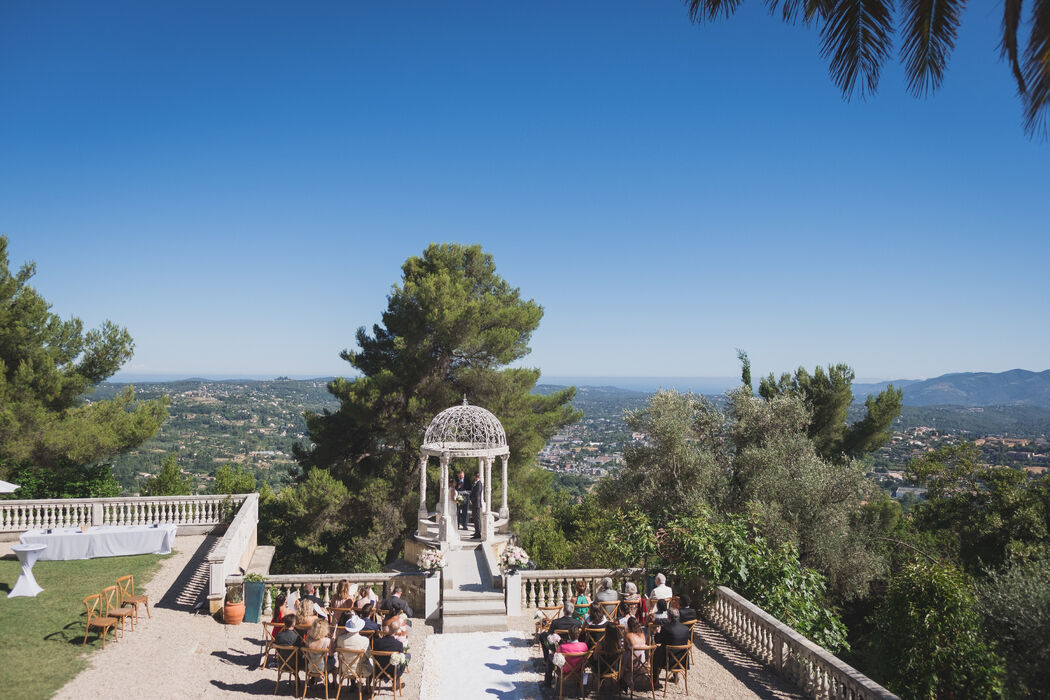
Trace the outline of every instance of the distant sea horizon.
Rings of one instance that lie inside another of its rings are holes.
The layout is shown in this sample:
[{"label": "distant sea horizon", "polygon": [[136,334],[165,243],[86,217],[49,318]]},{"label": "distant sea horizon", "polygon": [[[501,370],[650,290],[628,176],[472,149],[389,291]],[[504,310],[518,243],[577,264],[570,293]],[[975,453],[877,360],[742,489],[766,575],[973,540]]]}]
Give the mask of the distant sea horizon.
[{"label": "distant sea horizon", "polygon": [[[542,375],[538,384],[585,387],[612,387],[631,391],[652,392],[666,389],[706,394],[720,394],[739,385],[740,377],[710,377],[622,376]],[[143,373],[121,372],[106,381],[117,384],[150,383],[162,383],[195,380],[218,381],[237,380],[272,381],[279,377],[297,380],[327,380],[336,375],[292,373],[244,373]],[[879,382],[879,379],[857,379],[857,383]]]}]

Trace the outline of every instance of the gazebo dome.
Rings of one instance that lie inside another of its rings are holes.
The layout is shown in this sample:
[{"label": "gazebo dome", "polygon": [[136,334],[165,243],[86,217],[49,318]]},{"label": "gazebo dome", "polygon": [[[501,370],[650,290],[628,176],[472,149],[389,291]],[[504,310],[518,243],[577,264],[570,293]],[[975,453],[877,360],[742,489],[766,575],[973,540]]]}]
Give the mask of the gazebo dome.
[{"label": "gazebo dome", "polygon": [[470,405],[464,396],[463,403],[444,410],[436,415],[425,432],[423,448],[436,452],[489,451],[506,452],[507,448],[506,434],[502,425],[495,415],[480,406]]}]

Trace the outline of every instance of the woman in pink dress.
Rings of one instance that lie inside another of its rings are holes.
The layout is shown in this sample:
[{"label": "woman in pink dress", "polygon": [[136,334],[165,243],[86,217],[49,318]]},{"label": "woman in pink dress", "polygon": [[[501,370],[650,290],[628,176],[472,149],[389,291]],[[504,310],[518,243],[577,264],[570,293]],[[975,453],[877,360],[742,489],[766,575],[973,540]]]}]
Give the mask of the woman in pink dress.
[{"label": "woman in pink dress", "polygon": [[[588,647],[584,641],[579,641],[579,628],[574,626],[569,628],[565,633],[566,641],[558,645],[558,652],[564,654],[573,653],[588,652]],[[581,666],[586,657],[566,658],[566,662],[561,673],[566,674],[574,672]]]}]

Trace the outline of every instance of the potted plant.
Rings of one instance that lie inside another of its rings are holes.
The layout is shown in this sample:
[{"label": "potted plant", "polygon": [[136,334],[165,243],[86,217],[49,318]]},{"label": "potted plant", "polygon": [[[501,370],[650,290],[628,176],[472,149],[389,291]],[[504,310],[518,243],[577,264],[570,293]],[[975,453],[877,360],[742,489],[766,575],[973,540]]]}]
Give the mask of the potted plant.
[{"label": "potted plant", "polygon": [[224,605],[223,614],[223,619],[226,624],[239,625],[243,620],[245,613],[245,607],[242,595],[241,587],[235,586],[228,589]]},{"label": "potted plant", "polygon": [[256,573],[249,573],[244,576],[244,603],[245,607],[244,622],[255,623],[260,622],[265,596],[266,586],[263,575]]}]

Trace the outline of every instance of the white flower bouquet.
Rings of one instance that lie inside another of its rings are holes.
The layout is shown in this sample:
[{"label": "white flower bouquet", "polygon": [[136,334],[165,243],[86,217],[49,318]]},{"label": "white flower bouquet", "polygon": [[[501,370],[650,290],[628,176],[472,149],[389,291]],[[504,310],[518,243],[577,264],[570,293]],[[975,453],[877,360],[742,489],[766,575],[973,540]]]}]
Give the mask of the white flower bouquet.
[{"label": "white flower bouquet", "polygon": [[457,492],[455,497],[455,501],[457,505],[464,503],[466,500],[466,495],[461,492]]},{"label": "white flower bouquet", "polygon": [[391,664],[399,667],[403,667],[407,665],[407,658],[404,653],[398,652],[394,652],[390,657],[390,662]]},{"label": "white flower bouquet", "polygon": [[562,641],[559,635],[555,633],[551,633],[546,638],[546,643],[549,649],[554,649]]},{"label": "white flower bouquet", "polygon": [[565,656],[559,652],[553,655],[551,659],[552,664],[557,667],[560,668],[564,667],[566,660]]},{"label": "white flower bouquet", "polygon": [[525,566],[529,563],[529,556],[521,547],[513,546],[506,546],[502,552],[498,562],[501,573],[506,573],[511,570],[515,570]]},{"label": "white flower bouquet", "polygon": [[427,549],[420,553],[417,562],[420,569],[430,572],[441,570],[447,566],[447,560],[440,551]]}]

